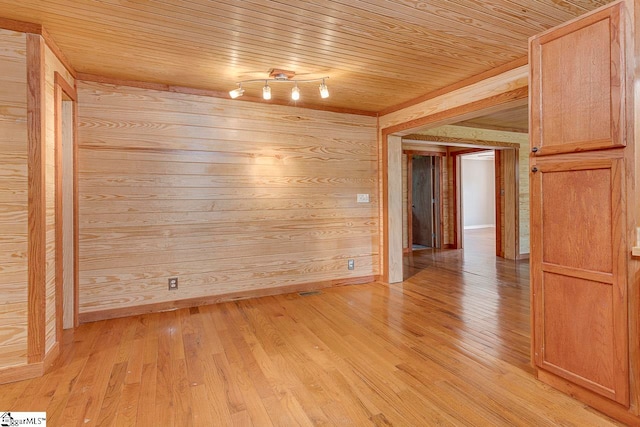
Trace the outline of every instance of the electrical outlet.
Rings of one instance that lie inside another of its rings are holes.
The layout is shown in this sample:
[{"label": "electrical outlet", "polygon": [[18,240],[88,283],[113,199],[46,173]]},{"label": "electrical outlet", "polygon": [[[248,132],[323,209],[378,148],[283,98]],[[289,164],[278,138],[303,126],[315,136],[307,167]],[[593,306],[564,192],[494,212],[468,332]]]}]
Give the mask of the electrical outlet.
[{"label": "electrical outlet", "polygon": [[370,201],[369,194],[357,194],[357,203],[369,203]]},{"label": "electrical outlet", "polygon": [[354,270],[355,268],[355,261],[353,259],[349,259],[348,262],[348,270]]},{"label": "electrical outlet", "polygon": [[177,290],[178,288],[178,277],[168,278],[168,290]]}]

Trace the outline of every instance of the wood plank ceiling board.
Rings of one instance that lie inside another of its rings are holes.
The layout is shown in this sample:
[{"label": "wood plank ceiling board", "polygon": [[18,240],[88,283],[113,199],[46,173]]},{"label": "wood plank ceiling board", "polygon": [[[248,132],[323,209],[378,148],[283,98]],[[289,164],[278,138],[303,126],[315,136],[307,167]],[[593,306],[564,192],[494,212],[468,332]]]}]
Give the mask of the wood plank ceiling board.
[{"label": "wood plank ceiling board", "polygon": [[[525,56],[529,37],[609,2],[605,0],[526,1],[522,0],[461,1],[373,0],[305,0],[294,2],[259,0],[186,0],[180,1],[138,0],[0,0],[0,16],[44,25],[78,72],[126,80],[134,80],[226,92],[234,87],[237,80],[266,78],[271,68],[294,70],[299,78],[329,77],[330,98],[321,100],[315,84],[301,85],[302,101],[298,105],[314,105],[377,112]],[[291,86],[273,85],[273,98],[287,100]],[[262,84],[245,85],[246,95],[260,97]]]},{"label": "wood plank ceiling board", "polygon": [[528,133],[528,105],[523,106],[468,120],[457,123],[456,125],[482,129],[486,129],[510,132]]}]

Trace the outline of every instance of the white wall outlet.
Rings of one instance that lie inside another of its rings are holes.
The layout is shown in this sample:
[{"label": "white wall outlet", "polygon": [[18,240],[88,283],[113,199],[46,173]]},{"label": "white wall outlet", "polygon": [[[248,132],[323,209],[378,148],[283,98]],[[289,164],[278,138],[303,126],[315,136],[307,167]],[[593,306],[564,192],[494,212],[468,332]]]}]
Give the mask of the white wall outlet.
[{"label": "white wall outlet", "polygon": [[369,194],[357,194],[357,203],[369,203],[370,201]]}]

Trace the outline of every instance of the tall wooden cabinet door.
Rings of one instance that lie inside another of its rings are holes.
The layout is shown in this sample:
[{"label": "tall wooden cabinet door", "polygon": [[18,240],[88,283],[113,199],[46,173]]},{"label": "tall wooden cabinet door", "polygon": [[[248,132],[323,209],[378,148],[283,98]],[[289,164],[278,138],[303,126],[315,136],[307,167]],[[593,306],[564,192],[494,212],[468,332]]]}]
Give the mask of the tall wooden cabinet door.
[{"label": "tall wooden cabinet door", "polygon": [[530,141],[533,154],[537,156],[621,147],[625,145],[624,128],[620,125],[624,117],[625,69],[623,15],[624,11],[623,4],[619,3],[530,39],[530,104],[531,112]]},{"label": "tall wooden cabinet door", "polygon": [[531,234],[531,279],[533,299],[534,339],[534,355],[537,366],[624,405],[629,405],[628,339],[626,279],[626,256],[623,243],[625,231],[624,202],[624,181],[623,160],[611,158],[562,161],[549,158],[534,167],[531,176],[531,227],[537,231]]}]

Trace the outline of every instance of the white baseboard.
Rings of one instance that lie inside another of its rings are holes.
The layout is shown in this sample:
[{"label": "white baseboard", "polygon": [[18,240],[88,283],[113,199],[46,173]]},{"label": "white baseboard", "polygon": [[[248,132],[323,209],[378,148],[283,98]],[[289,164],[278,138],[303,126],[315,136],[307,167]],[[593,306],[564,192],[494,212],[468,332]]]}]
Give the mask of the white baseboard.
[{"label": "white baseboard", "polygon": [[464,229],[473,229],[490,228],[495,228],[495,224],[484,224],[482,225],[464,226]]}]

